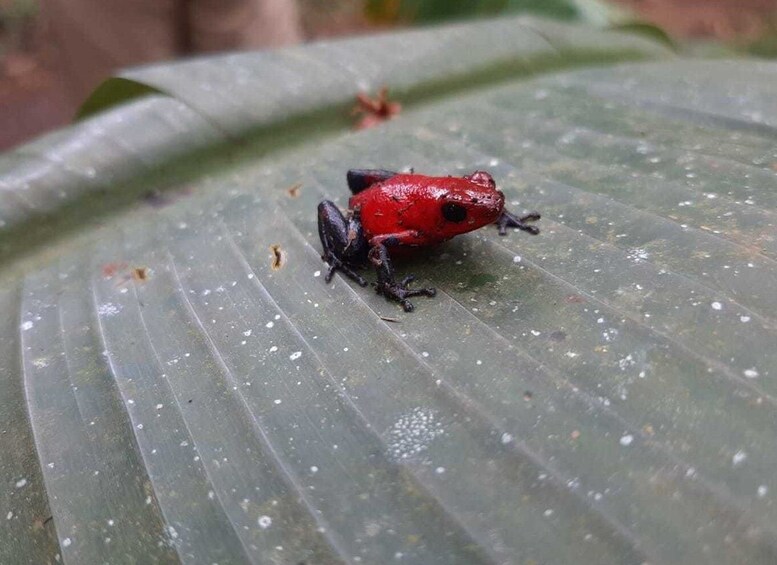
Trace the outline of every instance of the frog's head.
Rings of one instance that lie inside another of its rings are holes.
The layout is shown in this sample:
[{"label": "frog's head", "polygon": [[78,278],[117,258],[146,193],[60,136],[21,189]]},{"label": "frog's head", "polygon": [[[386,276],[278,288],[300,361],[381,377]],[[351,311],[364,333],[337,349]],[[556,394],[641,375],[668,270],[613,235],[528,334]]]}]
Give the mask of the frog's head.
[{"label": "frog's head", "polygon": [[470,175],[463,177],[462,181],[450,187],[438,201],[439,208],[444,226],[443,230],[448,237],[471,231],[494,222],[499,218],[504,206],[504,194],[496,188],[496,184],[491,175],[483,171],[476,171]]}]

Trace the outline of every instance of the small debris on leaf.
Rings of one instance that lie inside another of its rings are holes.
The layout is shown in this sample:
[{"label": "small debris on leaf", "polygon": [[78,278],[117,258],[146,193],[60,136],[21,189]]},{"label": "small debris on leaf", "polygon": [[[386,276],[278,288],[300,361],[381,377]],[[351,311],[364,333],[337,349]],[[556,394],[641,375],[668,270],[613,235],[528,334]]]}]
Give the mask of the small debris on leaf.
[{"label": "small debris on leaf", "polygon": [[282,268],[285,262],[285,255],[281,248],[280,244],[274,244],[269,247],[272,253],[272,259],[271,266],[272,270],[276,271]]},{"label": "small debris on leaf", "polygon": [[145,282],[150,278],[151,270],[147,267],[132,267],[126,262],[114,262],[103,265],[101,269],[103,277],[107,279],[113,278],[119,276],[117,283],[119,286],[131,280],[139,282]]},{"label": "small debris on leaf", "polygon": [[376,126],[383,122],[393,118],[397,114],[401,112],[402,108],[401,103],[388,100],[388,90],[385,86],[380,89],[378,94],[375,98],[371,98],[368,94],[361,92],[357,94],[356,99],[357,103],[352,110],[352,115],[364,114],[357,122],[353,128],[357,130],[364,129]]},{"label": "small debris on leaf", "polygon": [[102,266],[102,276],[105,278],[111,278],[115,276],[119,271],[125,270],[129,265],[125,262],[111,262],[113,263],[108,263]]},{"label": "small debris on leaf", "polygon": [[150,271],[147,267],[136,267],[132,269],[132,277],[135,281],[142,282],[147,281],[149,277]]},{"label": "small debris on leaf", "polygon": [[290,198],[297,198],[299,195],[302,185],[301,183],[297,183],[287,188],[287,192]]}]

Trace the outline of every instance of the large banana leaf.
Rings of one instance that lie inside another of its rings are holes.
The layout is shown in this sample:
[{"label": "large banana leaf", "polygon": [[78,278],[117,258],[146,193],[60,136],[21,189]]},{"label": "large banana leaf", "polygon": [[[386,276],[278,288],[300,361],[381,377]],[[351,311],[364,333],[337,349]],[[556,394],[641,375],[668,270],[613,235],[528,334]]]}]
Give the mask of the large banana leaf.
[{"label": "large banana leaf", "polygon": [[[673,59],[662,47],[637,38],[522,18],[330,43],[271,53],[227,56],[131,71],[97,91],[77,124],[1,157],[0,303],[4,314],[0,331],[0,563],[384,563],[774,563],[777,559],[777,409],[777,298],[775,65],[742,60],[706,62]],[[436,299],[419,299],[412,315],[342,277],[324,284],[314,209],[322,197],[346,204],[345,170],[372,166],[445,174],[490,169],[513,208],[541,210],[541,236],[487,230],[463,236],[400,267],[439,289]],[[350,133],[347,110],[356,92],[385,85],[404,103],[405,111],[386,126]]]}]

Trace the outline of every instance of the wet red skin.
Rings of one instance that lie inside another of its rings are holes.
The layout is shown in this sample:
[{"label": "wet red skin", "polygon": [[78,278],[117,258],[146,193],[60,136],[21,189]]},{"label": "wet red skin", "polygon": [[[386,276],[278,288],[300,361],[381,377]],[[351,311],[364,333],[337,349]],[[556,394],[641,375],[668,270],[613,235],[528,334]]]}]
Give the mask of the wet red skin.
[{"label": "wet red skin", "polygon": [[[398,174],[385,181],[377,183],[350,198],[348,207],[353,210],[359,209],[365,236],[371,246],[381,243],[389,237],[396,238],[402,246],[426,246],[438,244],[458,235],[472,231],[496,221],[502,213],[504,205],[504,195],[495,188],[495,183],[489,173],[477,172],[467,177],[436,177],[414,174]],[[467,208],[467,218],[460,222],[452,222],[443,218],[442,207],[448,201]],[[396,247],[391,245],[392,254]]]}]

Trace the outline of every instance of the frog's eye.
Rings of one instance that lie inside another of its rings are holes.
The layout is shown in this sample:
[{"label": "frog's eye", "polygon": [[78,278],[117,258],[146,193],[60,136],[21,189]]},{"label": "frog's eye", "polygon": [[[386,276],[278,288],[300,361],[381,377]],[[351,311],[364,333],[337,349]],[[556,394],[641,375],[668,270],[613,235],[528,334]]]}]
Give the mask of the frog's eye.
[{"label": "frog's eye", "polygon": [[465,220],[467,216],[467,210],[465,207],[455,203],[449,202],[442,205],[442,213],[445,219],[451,222],[459,223]]}]

